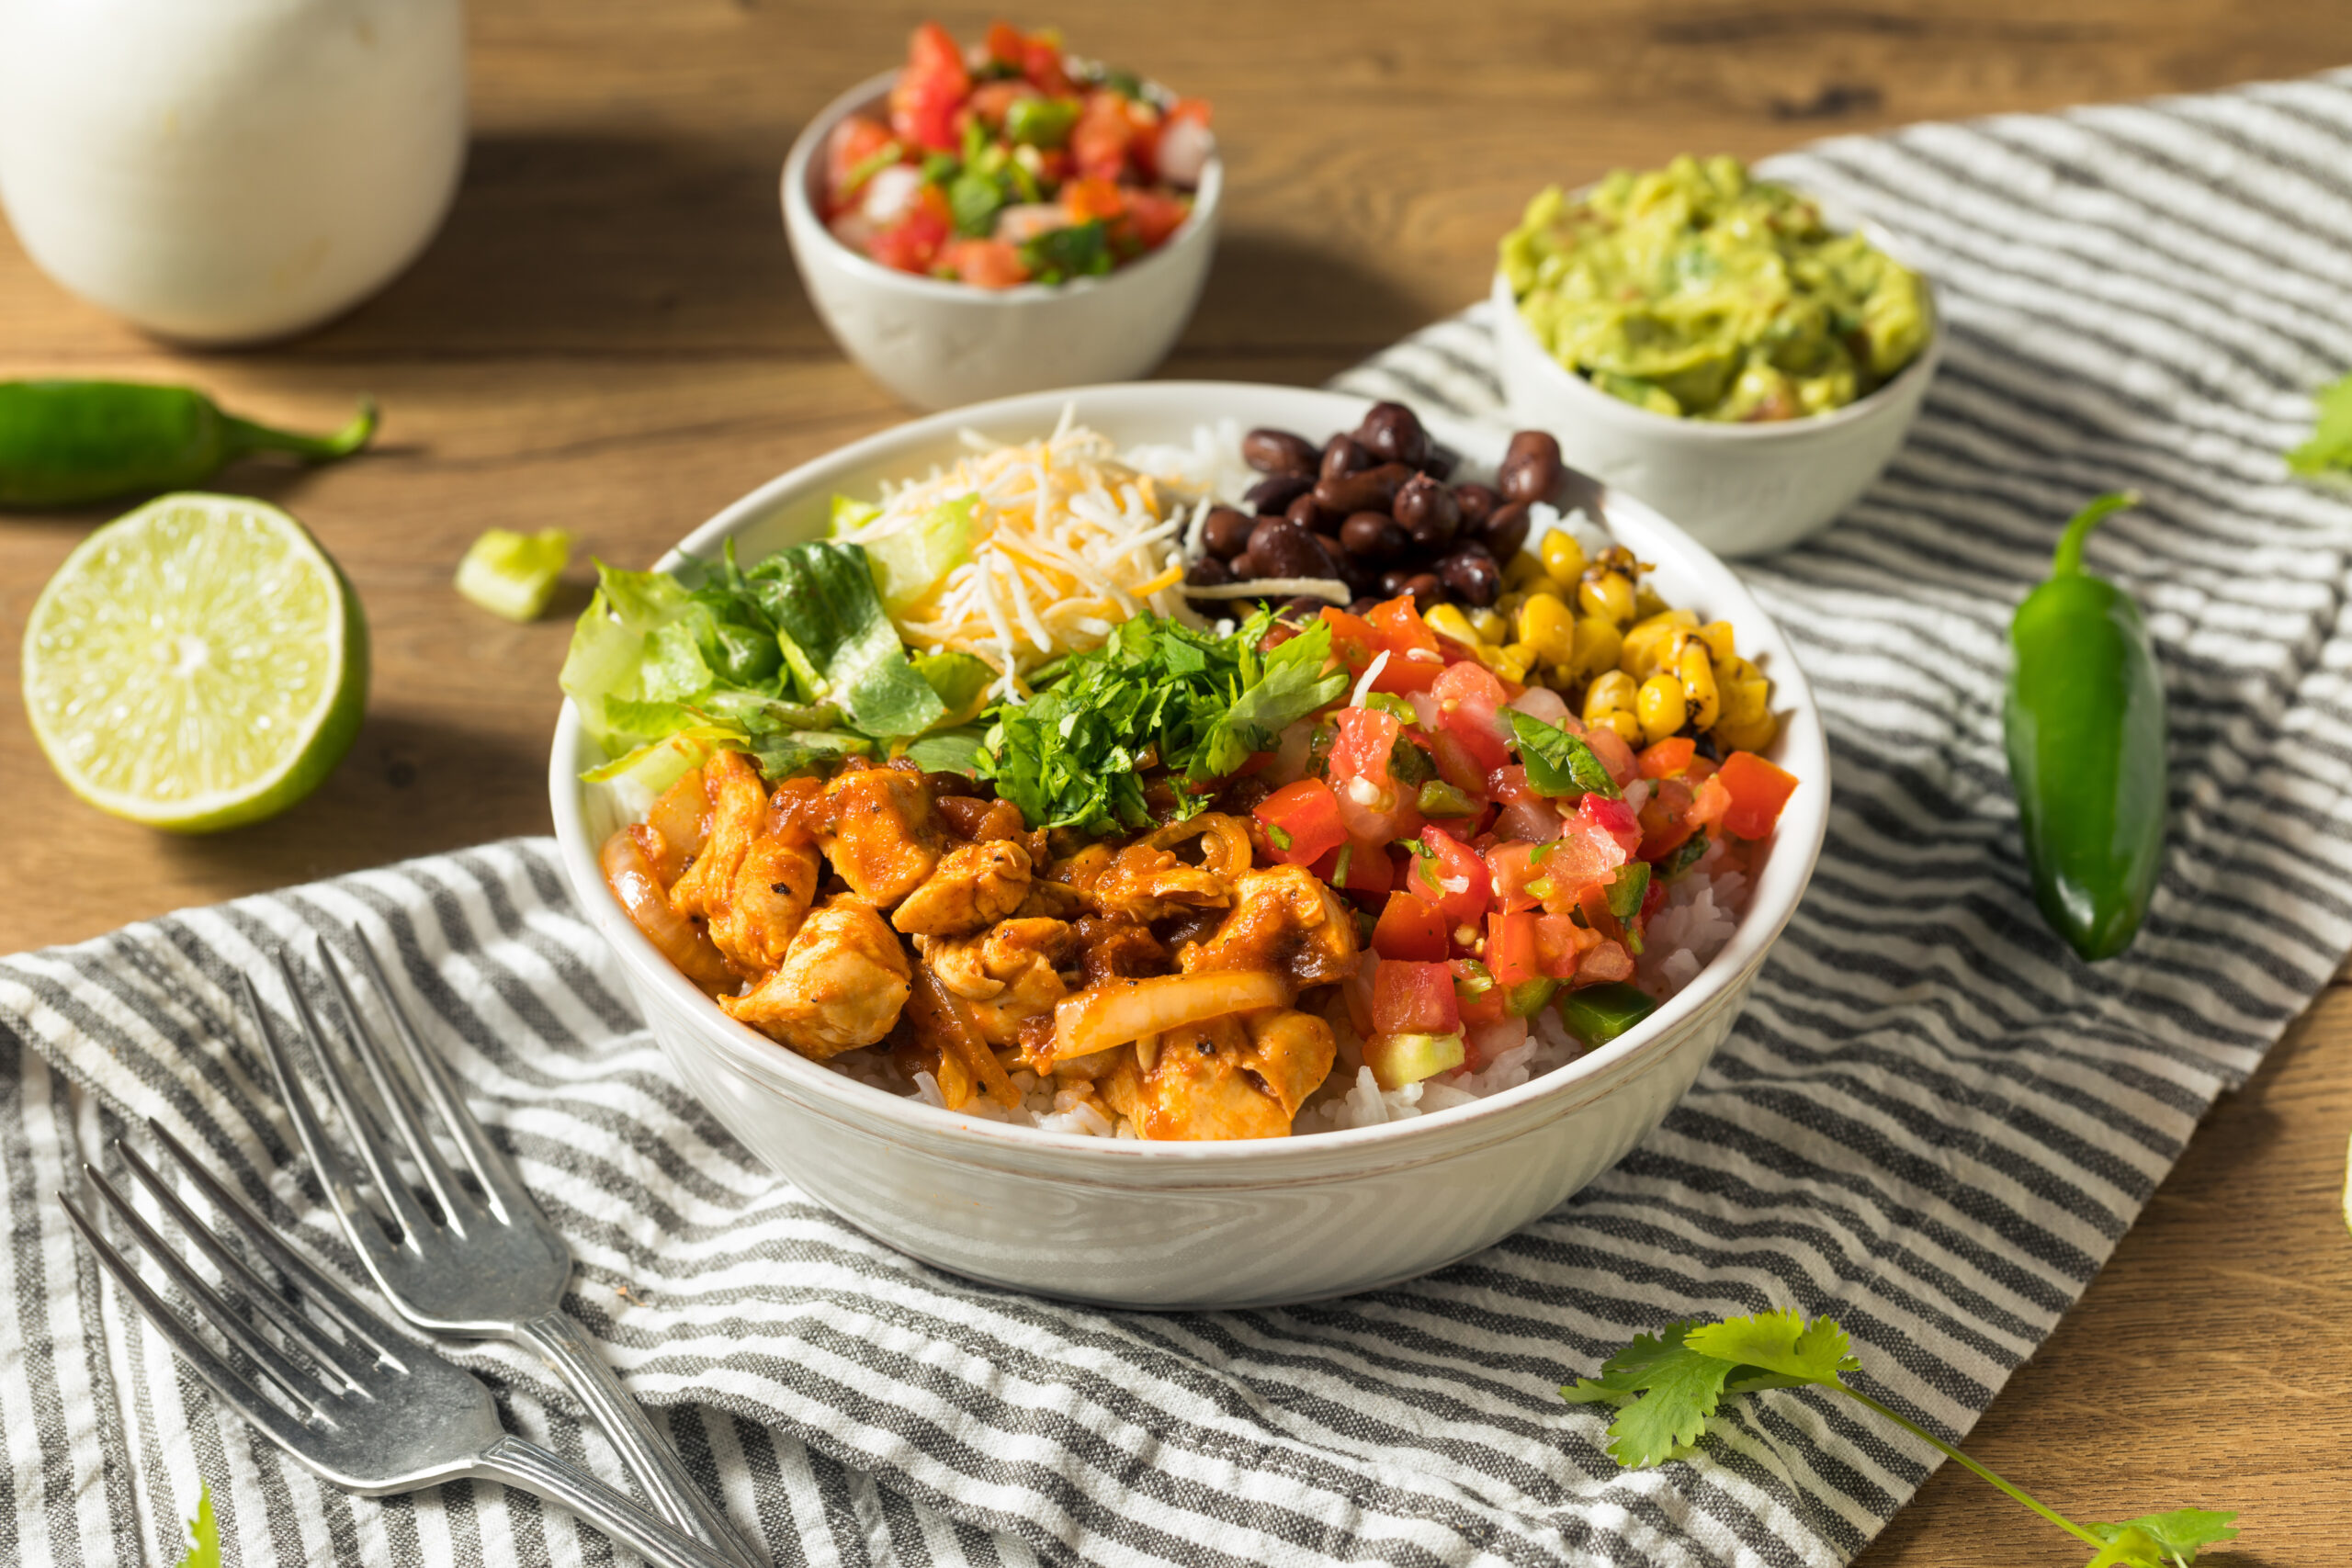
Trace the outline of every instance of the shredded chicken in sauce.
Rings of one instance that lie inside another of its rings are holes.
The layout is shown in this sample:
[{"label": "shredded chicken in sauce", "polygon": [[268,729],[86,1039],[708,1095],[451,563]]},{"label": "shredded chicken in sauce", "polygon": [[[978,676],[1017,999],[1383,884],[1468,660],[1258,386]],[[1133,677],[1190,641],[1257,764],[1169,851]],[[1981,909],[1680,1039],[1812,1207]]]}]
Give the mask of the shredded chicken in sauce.
[{"label": "shredded chicken in sauce", "polygon": [[1025,1069],[1052,1085],[1061,1104],[1086,1100],[1147,1139],[1280,1137],[1333,1068],[1336,1043],[1318,1009],[1360,964],[1357,924],[1344,902],[1304,866],[1255,867],[1250,832],[1233,816],[1208,811],[1131,839],[1057,846],[964,778],[850,761],[828,781],[796,776],[771,789],[745,754],[719,751],[605,846],[603,863],[616,897],[653,944],[735,1019],[814,1060],[880,1046],[906,1077],[929,1071],[951,1110],[982,1094],[1009,1108],[1020,1100],[1010,1074]]}]

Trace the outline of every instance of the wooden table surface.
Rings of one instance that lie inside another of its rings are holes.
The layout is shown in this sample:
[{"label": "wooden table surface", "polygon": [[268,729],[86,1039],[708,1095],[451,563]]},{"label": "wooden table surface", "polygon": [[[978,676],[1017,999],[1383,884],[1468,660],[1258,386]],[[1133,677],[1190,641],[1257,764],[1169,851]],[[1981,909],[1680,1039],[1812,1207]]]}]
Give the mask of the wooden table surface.
[{"label": "wooden table surface", "polygon": [[[449,573],[481,528],[566,526],[591,554],[639,566],[733,497],[793,465],[906,415],[836,354],[793,275],[776,212],[775,172],[800,122],[843,85],[895,62],[922,6],[695,0],[475,0],[471,24],[475,141],[457,208],[429,254],[376,300],[300,342],[233,355],[177,353],[63,294],[0,237],[0,372],[193,379],[248,414],[332,426],[366,390],[388,411],[378,454],[315,476],[243,469],[224,483],[291,506],[345,565],[368,609],[378,658],[370,714],[351,757],[314,798],[279,820],[212,839],[177,841],[95,815],[57,784],[26,729],[14,675],[0,683],[0,790],[18,828],[0,868],[0,951],[77,939],[170,908],[495,837],[548,830],[544,773],[567,620],[509,627],[456,599]],[[1143,6],[1063,0],[1054,19],[1088,52],[1136,64],[1214,101],[1230,173],[1227,231],[1203,305],[1164,374],[1314,383],[1483,291],[1496,240],[1533,189],[1690,150],[1758,156],[1826,132],[2223,85],[2352,62],[2352,8],[2180,0],[1582,1],[1429,6],[1376,0]],[[2237,1565],[2343,1564],[2352,1545],[2352,1359],[2339,1327],[2352,1301],[2352,1246],[2335,1205],[2352,1112],[2352,990],[2330,989],[2244,1091],[2225,1099],[2079,1308],[2006,1390],[1967,1445],[1981,1460],[2083,1519],[2193,1504],[2245,1510]],[[2066,1540],[1947,1465],[1861,1560],[1871,1568],[2079,1562]],[[100,512],[0,520],[0,646],[15,653],[33,595]],[[989,15],[958,3],[938,14],[967,38]]]}]

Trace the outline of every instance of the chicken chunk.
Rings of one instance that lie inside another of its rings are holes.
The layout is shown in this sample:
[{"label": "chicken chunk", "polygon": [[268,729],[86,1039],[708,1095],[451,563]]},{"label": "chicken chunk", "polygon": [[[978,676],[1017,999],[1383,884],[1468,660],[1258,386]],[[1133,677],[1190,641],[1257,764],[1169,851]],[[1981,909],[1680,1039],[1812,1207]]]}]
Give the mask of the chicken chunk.
[{"label": "chicken chunk", "polygon": [[889,1032],[909,996],[910,967],[899,938],[870,906],[852,895],[836,895],[806,918],[779,966],[744,996],[720,998],[718,1005],[731,1016],[816,1061],[877,1043]]},{"label": "chicken chunk", "polygon": [[1003,920],[982,935],[960,940],[921,936],[916,941],[923,961],[944,987],[967,1002],[978,1021],[983,1038],[991,1045],[1017,1044],[1023,1021],[1050,1015],[1056,1003],[1069,993],[1058,971],[1076,942],[1069,924],[1048,918]]},{"label": "chicken chunk", "polygon": [[1142,1137],[1157,1140],[1222,1140],[1288,1136],[1292,1113],[1270,1092],[1251,1066],[1253,1052],[1249,1033],[1239,1020],[1228,1017],[1170,1031],[1159,1037],[1156,1050],[1122,1052],[1110,1072],[1095,1081],[1102,1099],[1132,1121]]},{"label": "chicken chunk", "polygon": [[933,874],[901,901],[890,922],[896,929],[910,935],[955,938],[969,936],[1012,915],[1022,905],[1031,883],[1031,860],[1023,847],[1011,839],[958,846],[940,859]]},{"label": "chicken chunk", "polygon": [[1183,949],[1178,961],[1185,973],[1234,969],[1272,969],[1286,975],[1298,988],[1347,979],[1359,966],[1360,953],[1355,920],[1338,897],[1305,866],[1282,865],[1244,873],[1235,884],[1233,908],[1209,940]]},{"label": "chicken chunk", "polygon": [[929,789],[919,773],[894,768],[869,768],[836,776],[824,789],[821,815],[828,825],[819,838],[823,852],[854,894],[876,908],[891,909],[932,875],[940,859],[941,835]]},{"label": "chicken chunk", "polygon": [[1331,1027],[1322,1019],[1293,1009],[1272,1009],[1245,1015],[1241,1021],[1250,1043],[1243,1063],[1282,1107],[1285,1115],[1295,1117],[1303,1102],[1329,1077],[1337,1054]]},{"label": "chicken chunk", "polygon": [[1170,851],[1139,843],[1111,852],[1105,845],[1091,846],[1057,866],[1055,879],[1074,886],[1099,913],[1148,922],[1191,910],[1228,907],[1232,892],[1227,881],[1210,869],[1185,863]]},{"label": "chicken chunk", "polygon": [[704,921],[711,941],[731,964],[747,977],[762,977],[782,962],[814,898],[820,869],[815,845],[798,826],[772,826],[766,791],[748,757],[731,750],[715,755],[703,774],[711,804],[708,829],[700,852],[671,888],[671,907],[681,915]]}]

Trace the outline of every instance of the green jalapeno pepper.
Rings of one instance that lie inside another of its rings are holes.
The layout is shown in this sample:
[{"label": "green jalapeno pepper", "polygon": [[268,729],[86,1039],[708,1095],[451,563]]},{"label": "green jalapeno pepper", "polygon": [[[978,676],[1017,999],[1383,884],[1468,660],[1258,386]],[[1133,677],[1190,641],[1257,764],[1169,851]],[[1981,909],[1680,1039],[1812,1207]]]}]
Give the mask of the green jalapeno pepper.
[{"label": "green jalapeno pepper", "polygon": [[364,448],[377,425],[374,404],[365,400],[354,421],[332,436],[313,437],[276,430],[226,414],[206,395],[187,388],[100,381],[40,380],[0,383],[0,508],[41,508],[74,505],[136,493],[194,488],[232,459],[254,452],[280,452],[311,463],[336,460]]},{"label": "green jalapeno pepper", "polygon": [[2037,902],[2049,923],[2086,962],[2109,957],[2130,944],[2145,914],[2160,871],[2168,791],[2165,692],[2140,610],[2123,590],[2082,570],[2084,540],[2106,515],[2137,503],[2136,494],[2100,496],[2070,522],[2056,548],[2052,576],[2020,604],[2009,629],[2013,659],[2004,713],[2005,741]]}]

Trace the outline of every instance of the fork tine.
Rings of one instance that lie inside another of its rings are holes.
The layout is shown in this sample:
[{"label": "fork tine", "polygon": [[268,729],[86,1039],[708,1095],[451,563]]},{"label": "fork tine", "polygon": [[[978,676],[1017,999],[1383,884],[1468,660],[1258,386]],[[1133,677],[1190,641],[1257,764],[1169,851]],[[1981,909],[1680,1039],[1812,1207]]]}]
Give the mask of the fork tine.
[{"label": "fork tine", "polygon": [[428,1226],[426,1216],[402,1179],[373,1121],[362,1113],[347,1080],[282,951],[272,954],[311,1052],[351,1139],[355,1141],[378,1191],[403,1232],[403,1245],[413,1250],[418,1246],[416,1239]]},{"label": "fork tine", "polygon": [[387,1263],[390,1245],[373,1215],[358,1212],[357,1176],[341,1150],[328,1141],[307,1090],[296,1077],[284,1045],[249,976],[241,973],[238,977],[247,1008],[258,1023],[265,1051],[300,1144],[318,1177],[326,1198],[348,1237],[372,1268],[380,1273]]},{"label": "fork tine", "polygon": [[369,1077],[395,1131],[414,1159],[441,1212],[445,1224],[463,1235],[462,1213],[457,1201],[461,1189],[424,1124],[424,1111],[406,1083],[392,1067],[377,1035],[336,962],[322,940],[315,944],[315,960],[328,976],[351,1025],[353,1046]]},{"label": "fork tine", "polygon": [[480,1183],[508,1221],[519,1217],[516,1211],[536,1214],[537,1205],[506,1156],[490,1138],[467,1106],[458,1085],[439,1055],[427,1047],[387,977],[372,944],[356,925],[352,930],[360,960],[394,1024],[407,1057]]},{"label": "fork tine", "polygon": [[306,1371],[229,1307],[213,1288],[199,1276],[94,1167],[85,1164],[85,1175],[119,1221],[130,1230],[143,1251],[164,1269],[196,1311],[241,1350],[290,1397],[322,1419],[333,1420],[317,1398],[323,1386],[318,1375]]},{"label": "fork tine", "polygon": [[[285,1335],[322,1365],[341,1374],[351,1391],[363,1391],[359,1378],[377,1359],[373,1355],[355,1363],[357,1344],[342,1345],[319,1333],[315,1325],[291,1306],[242,1258],[224,1246],[214,1231],[202,1222],[143,1156],[119,1138],[114,1143],[136,1179],[168,1213],[184,1235],[202,1251],[251,1304],[269,1318]],[[248,1213],[241,1216],[232,1210],[222,1213],[222,1220],[234,1228],[243,1220],[258,1220]],[[218,1211],[222,1208],[218,1192],[208,1192]],[[184,1152],[172,1145],[184,1167],[188,1164]],[[254,1226],[243,1225],[249,1235]]]},{"label": "fork tine", "polygon": [[357,1339],[374,1348],[380,1358],[400,1365],[401,1338],[388,1332],[383,1318],[291,1247],[266,1221],[234,1193],[154,1118],[148,1119],[150,1132],[197,1184],[223,1220],[236,1226],[245,1240],[266,1255],[288,1280]]},{"label": "fork tine", "polygon": [[300,1458],[306,1429],[301,1422],[263,1394],[190,1329],[98,1230],[74,1200],[61,1191],[57,1197],[101,1266],[131,1298],[141,1314],[223,1402],[288,1450]]}]

